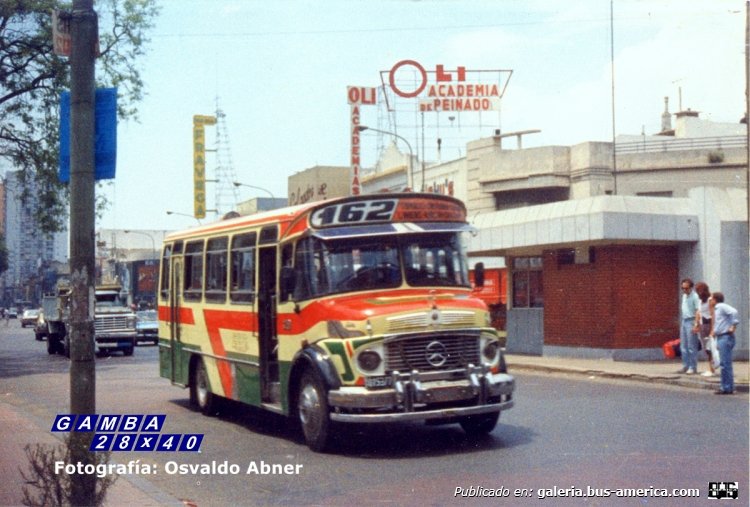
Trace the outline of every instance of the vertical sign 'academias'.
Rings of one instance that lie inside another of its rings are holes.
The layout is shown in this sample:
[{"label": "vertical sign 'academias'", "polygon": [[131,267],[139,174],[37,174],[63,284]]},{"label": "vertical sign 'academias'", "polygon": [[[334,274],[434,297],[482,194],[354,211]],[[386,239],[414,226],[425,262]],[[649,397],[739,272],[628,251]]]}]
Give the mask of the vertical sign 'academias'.
[{"label": "vertical sign 'academias'", "polygon": [[350,130],[351,142],[350,165],[351,163],[350,188],[350,195],[360,195],[360,133],[359,129],[360,123],[360,106],[365,105],[375,105],[377,102],[377,92],[376,88],[370,87],[359,87],[349,86],[347,89],[348,102],[351,108],[351,123]]},{"label": "vertical sign 'academias'", "polygon": [[216,118],[212,116],[198,115],[193,115],[193,139],[194,161],[194,216],[198,219],[205,218],[206,207],[205,176],[205,132],[204,125],[216,125]]}]

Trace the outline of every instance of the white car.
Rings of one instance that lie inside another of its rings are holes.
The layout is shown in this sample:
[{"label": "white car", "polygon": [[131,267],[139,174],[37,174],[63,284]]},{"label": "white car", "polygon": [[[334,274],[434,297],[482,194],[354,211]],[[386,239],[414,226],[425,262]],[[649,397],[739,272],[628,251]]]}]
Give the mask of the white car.
[{"label": "white car", "polygon": [[154,345],[158,344],[158,326],[159,328],[157,313],[155,310],[136,311],[136,317],[137,341],[151,341]]},{"label": "white car", "polygon": [[35,326],[38,318],[39,313],[39,309],[28,309],[23,312],[21,319],[21,326],[24,328],[28,326]]}]

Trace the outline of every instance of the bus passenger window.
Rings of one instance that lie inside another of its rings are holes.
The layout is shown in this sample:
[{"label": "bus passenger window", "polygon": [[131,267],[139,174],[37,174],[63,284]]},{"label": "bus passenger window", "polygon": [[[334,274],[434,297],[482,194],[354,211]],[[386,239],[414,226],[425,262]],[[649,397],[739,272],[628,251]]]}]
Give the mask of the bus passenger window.
[{"label": "bus passenger window", "polygon": [[230,300],[234,303],[252,303],[255,292],[255,255],[256,233],[248,233],[234,236],[231,243],[230,297]]},{"label": "bus passenger window", "polygon": [[161,298],[166,300],[169,296],[170,283],[171,277],[171,256],[172,246],[167,244],[164,248],[161,263],[161,269],[160,290]]},{"label": "bus passenger window", "polygon": [[187,243],[185,248],[184,265],[184,275],[185,285],[183,297],[186,300],[196,301],[201,299],[202,293],[203,271],[203,241]]},{"label": "bus passenger window", "polygon": [[227,283],[227,247],[228,241],[226,237],[221,238],[210,239],[207,244],[206,261],[206,277],[205,284],[207,301],[224,303],[226,299]]}]

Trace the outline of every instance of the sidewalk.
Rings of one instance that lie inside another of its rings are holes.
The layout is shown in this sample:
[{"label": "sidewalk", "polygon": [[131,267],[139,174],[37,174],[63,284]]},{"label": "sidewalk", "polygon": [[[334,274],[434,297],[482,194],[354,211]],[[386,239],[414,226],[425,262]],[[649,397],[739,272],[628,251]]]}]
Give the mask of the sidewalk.
[{"label": "sidewalk", "polygon": [[[33,416],[24,414],[22,410],[10,403],[0,399],[0,473],[0,506],[22,506],[24,482],[20,473],[20,469],[27,475],[29,470],[28,461],[24,449],[26,445],[43,444],[53,446],[62,443],[50,431],[50,427],[43,427],[35,421]],[[132,506],[147,507],[172,506],[181,507],[183,503],[152,486],[150,482],[136,478],[120,477],[110,489],[105,502],[106,507],[128,507]]]},{"label": "sidewalk", "polygon": [[[703,361],[698,363],[699,374],[687,375],[678,373],[682,365],[679,359],[652,361],[615,361],[611,359],[587,359],[564,357],[548,357],[511,354],[506,354],[506,359],[510,373],[521,370],[578,374],[590,376],[622,379],[636,381],[666,384],[689,388],[717,390],[721,387],[719,374],[713,377],[704,377],[700,374],[708,369],[707,363]],[[736,393],[747,393],[750,376],[750,367],[748,361],[734,361],[733,366]]]},{"label": "sidewalk", "polygon": [[[679,360],[628,362],[605,359],[582,359],[576,358],[529,356],[509,354],[506,358],[510,373],[526,370],[547,373],[563,373],[673,385],[686,388],[712,390],[718,389],[720,377],[703,377],[699,375],[687,375],[675,373],[682,367]],[[28,444],[56,444],[61,442],[50,432],[50,428],[38,423],[33,414],[25,414],[22,408],[15,405],[8,399],[0,399],[0,475],[2,481],[0,488],[0,505],[21,505],[23,482],[18,469],[28,470],[24,447]],[[146,479],[120,477],[109,492],[106,503],[108,507],[182,505],[180,501],[155,487]],[[734,366],[735,388],[738,393],[747,393],[750,376],[750,368],[747,361],[735,361]],[[700,362],[699,371],[705,371],[707,363]]]}]

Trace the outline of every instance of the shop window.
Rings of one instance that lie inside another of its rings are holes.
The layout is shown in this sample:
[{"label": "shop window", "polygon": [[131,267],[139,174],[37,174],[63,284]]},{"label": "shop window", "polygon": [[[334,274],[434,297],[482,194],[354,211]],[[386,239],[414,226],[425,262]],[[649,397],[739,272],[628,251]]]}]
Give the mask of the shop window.
[{"label": "shop window", "polygon": [[512,276],[513,308],[539,308],[543,307],[543,298],[542,257],[515,257],[512,263]]}]

